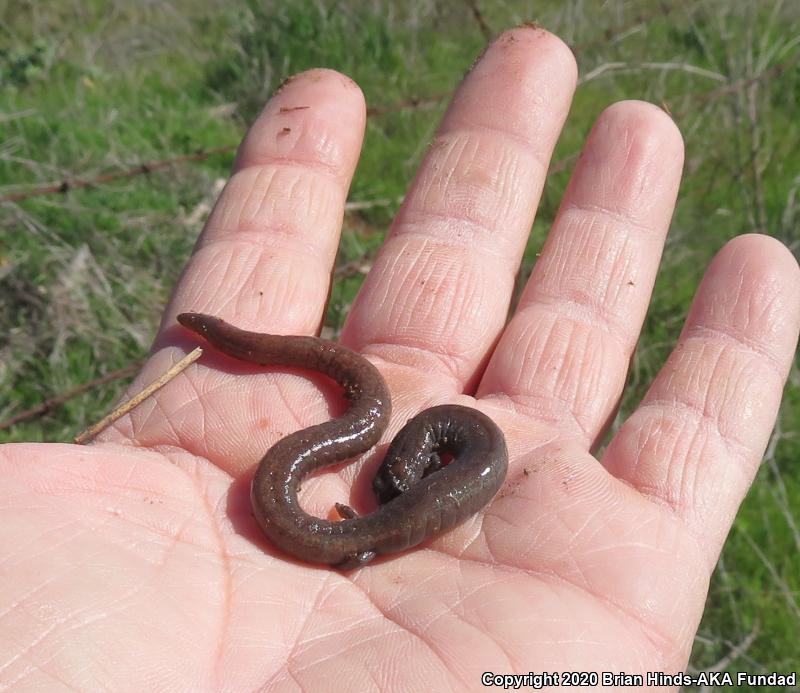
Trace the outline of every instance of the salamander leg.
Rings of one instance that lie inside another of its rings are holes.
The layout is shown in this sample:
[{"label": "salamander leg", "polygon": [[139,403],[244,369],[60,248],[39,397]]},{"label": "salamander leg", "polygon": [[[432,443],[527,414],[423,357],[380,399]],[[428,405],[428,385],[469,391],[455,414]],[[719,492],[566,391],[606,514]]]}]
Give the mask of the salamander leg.
[{"label": "salamander leg", "polygon": [[335,503],[336,510],[342,519],[355,519],[359,516],[354,509],[347,505],[339,503]]},{"label": "salamander leg", "polygon": [[348,555],[342,562],[335,565],[336,568],[342,570],[351,570],[362,566],[368,563],[375,558],[377,554],[375,551],[369,550]]}]

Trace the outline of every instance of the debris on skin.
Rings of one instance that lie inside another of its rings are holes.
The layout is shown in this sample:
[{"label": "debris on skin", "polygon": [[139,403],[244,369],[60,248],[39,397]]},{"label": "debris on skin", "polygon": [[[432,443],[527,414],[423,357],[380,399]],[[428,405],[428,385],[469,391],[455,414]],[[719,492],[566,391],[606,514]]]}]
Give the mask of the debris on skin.
[{"label": "debris on skin", "polygon": [[278,86],[275,91],[273,95],[277,95],[290,83],[296,78],[296,75],[290,75],[283,80]]}]

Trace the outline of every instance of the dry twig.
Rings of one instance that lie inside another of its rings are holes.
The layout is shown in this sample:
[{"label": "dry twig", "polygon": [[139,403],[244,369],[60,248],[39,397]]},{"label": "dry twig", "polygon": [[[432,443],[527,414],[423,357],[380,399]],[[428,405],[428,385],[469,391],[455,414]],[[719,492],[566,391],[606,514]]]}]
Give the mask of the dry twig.
[{"label": "dry twig", "polygon": [[203,352],[201,348],[197,347],[162,375],[136,395],[116,408],[99,422],[91,426],[73,439],[76,444],[85,444],[106,428],[124,415],[129,412],[188,367],[192,363],[201,357]]},{"label": "dry twig", "polygon": [[62,394],[48,399],[36,406],[23,411],[0,423],[0,430],[5,430],[25,420],[46,414],[57,407],[62,405],[71,399],[109,382],[134,375],[143,365],[143,361],[139,361],[92,380]]}]

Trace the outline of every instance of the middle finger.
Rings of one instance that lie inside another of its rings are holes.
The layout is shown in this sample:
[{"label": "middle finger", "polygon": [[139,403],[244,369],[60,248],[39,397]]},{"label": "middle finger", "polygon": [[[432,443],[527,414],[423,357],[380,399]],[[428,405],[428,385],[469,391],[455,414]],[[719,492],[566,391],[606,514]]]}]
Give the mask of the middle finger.
[{"label": "middle finger", "polygon": [[343,340],[364,353],[429,374],[436,374],[457,393],[471,388],[504,324],[516,273],[545,180],[549,160],[568,111],[576,79],[576,65],[570,49],[556,37],[539,28],[520,27],[504,34],[489,47],[467,76],[449,108],[382,249],[356,301],[343,334]]}]

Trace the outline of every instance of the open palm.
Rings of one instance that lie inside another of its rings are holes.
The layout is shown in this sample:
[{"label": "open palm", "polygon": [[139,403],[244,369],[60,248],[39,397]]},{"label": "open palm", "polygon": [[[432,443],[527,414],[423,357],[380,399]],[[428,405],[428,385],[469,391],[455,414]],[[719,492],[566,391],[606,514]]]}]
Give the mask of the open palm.
[{"label": "open palm", "polygon": [[[0,593],[4,594],[0,635],[0,684],[100,690],[479,690],[483,672],[683,670],[718,553],[759,462],[775,416],[798,332],[798,268],[788,251],[770,237],[748,236],[729,242],[707,271],[676,349],[634,415],[622,426],[599,461],[589,453],[615,412],[642,323],[683,168],[681,136],[664,112],[637,101],[617,104],[602,113],[588,141],[547,242],[511,321],[505,322],[515,277],[552,151],[575,87],[575,65],[569,50],[551,34],[525,26],[500,37],[466,76],[351,313],[342,339],[380,367],[393,393],[392,436],[411,415],[434,404],[453,402],[476,406],[490,415],[506,433],[510,455],[508,481],[487,510],[420,548],[349,573],[299,563],[272,549],[250,516],[248,486],[255,464],[270,445],[287,433],[338,414],[343,406],[331,384],[306,372],[253,368],[208,350],[204,358],[90,446],[20,444],[0,447]],[[347,191],[362,141],[366,110],[358,87],[337,72],[318,70],[296,76],[273,97],[241,146],[236,167],[180,280],[149,363],[133,386],[134,392],[183,355],[195,339],[175,324],[175,314],[188,310],[218,315],[242,328],[274,333],[314,334],[322,319]],[[368,511],[367,480],[375,459],[306,482],[302,502],[324,517],[338,500]]]}]

